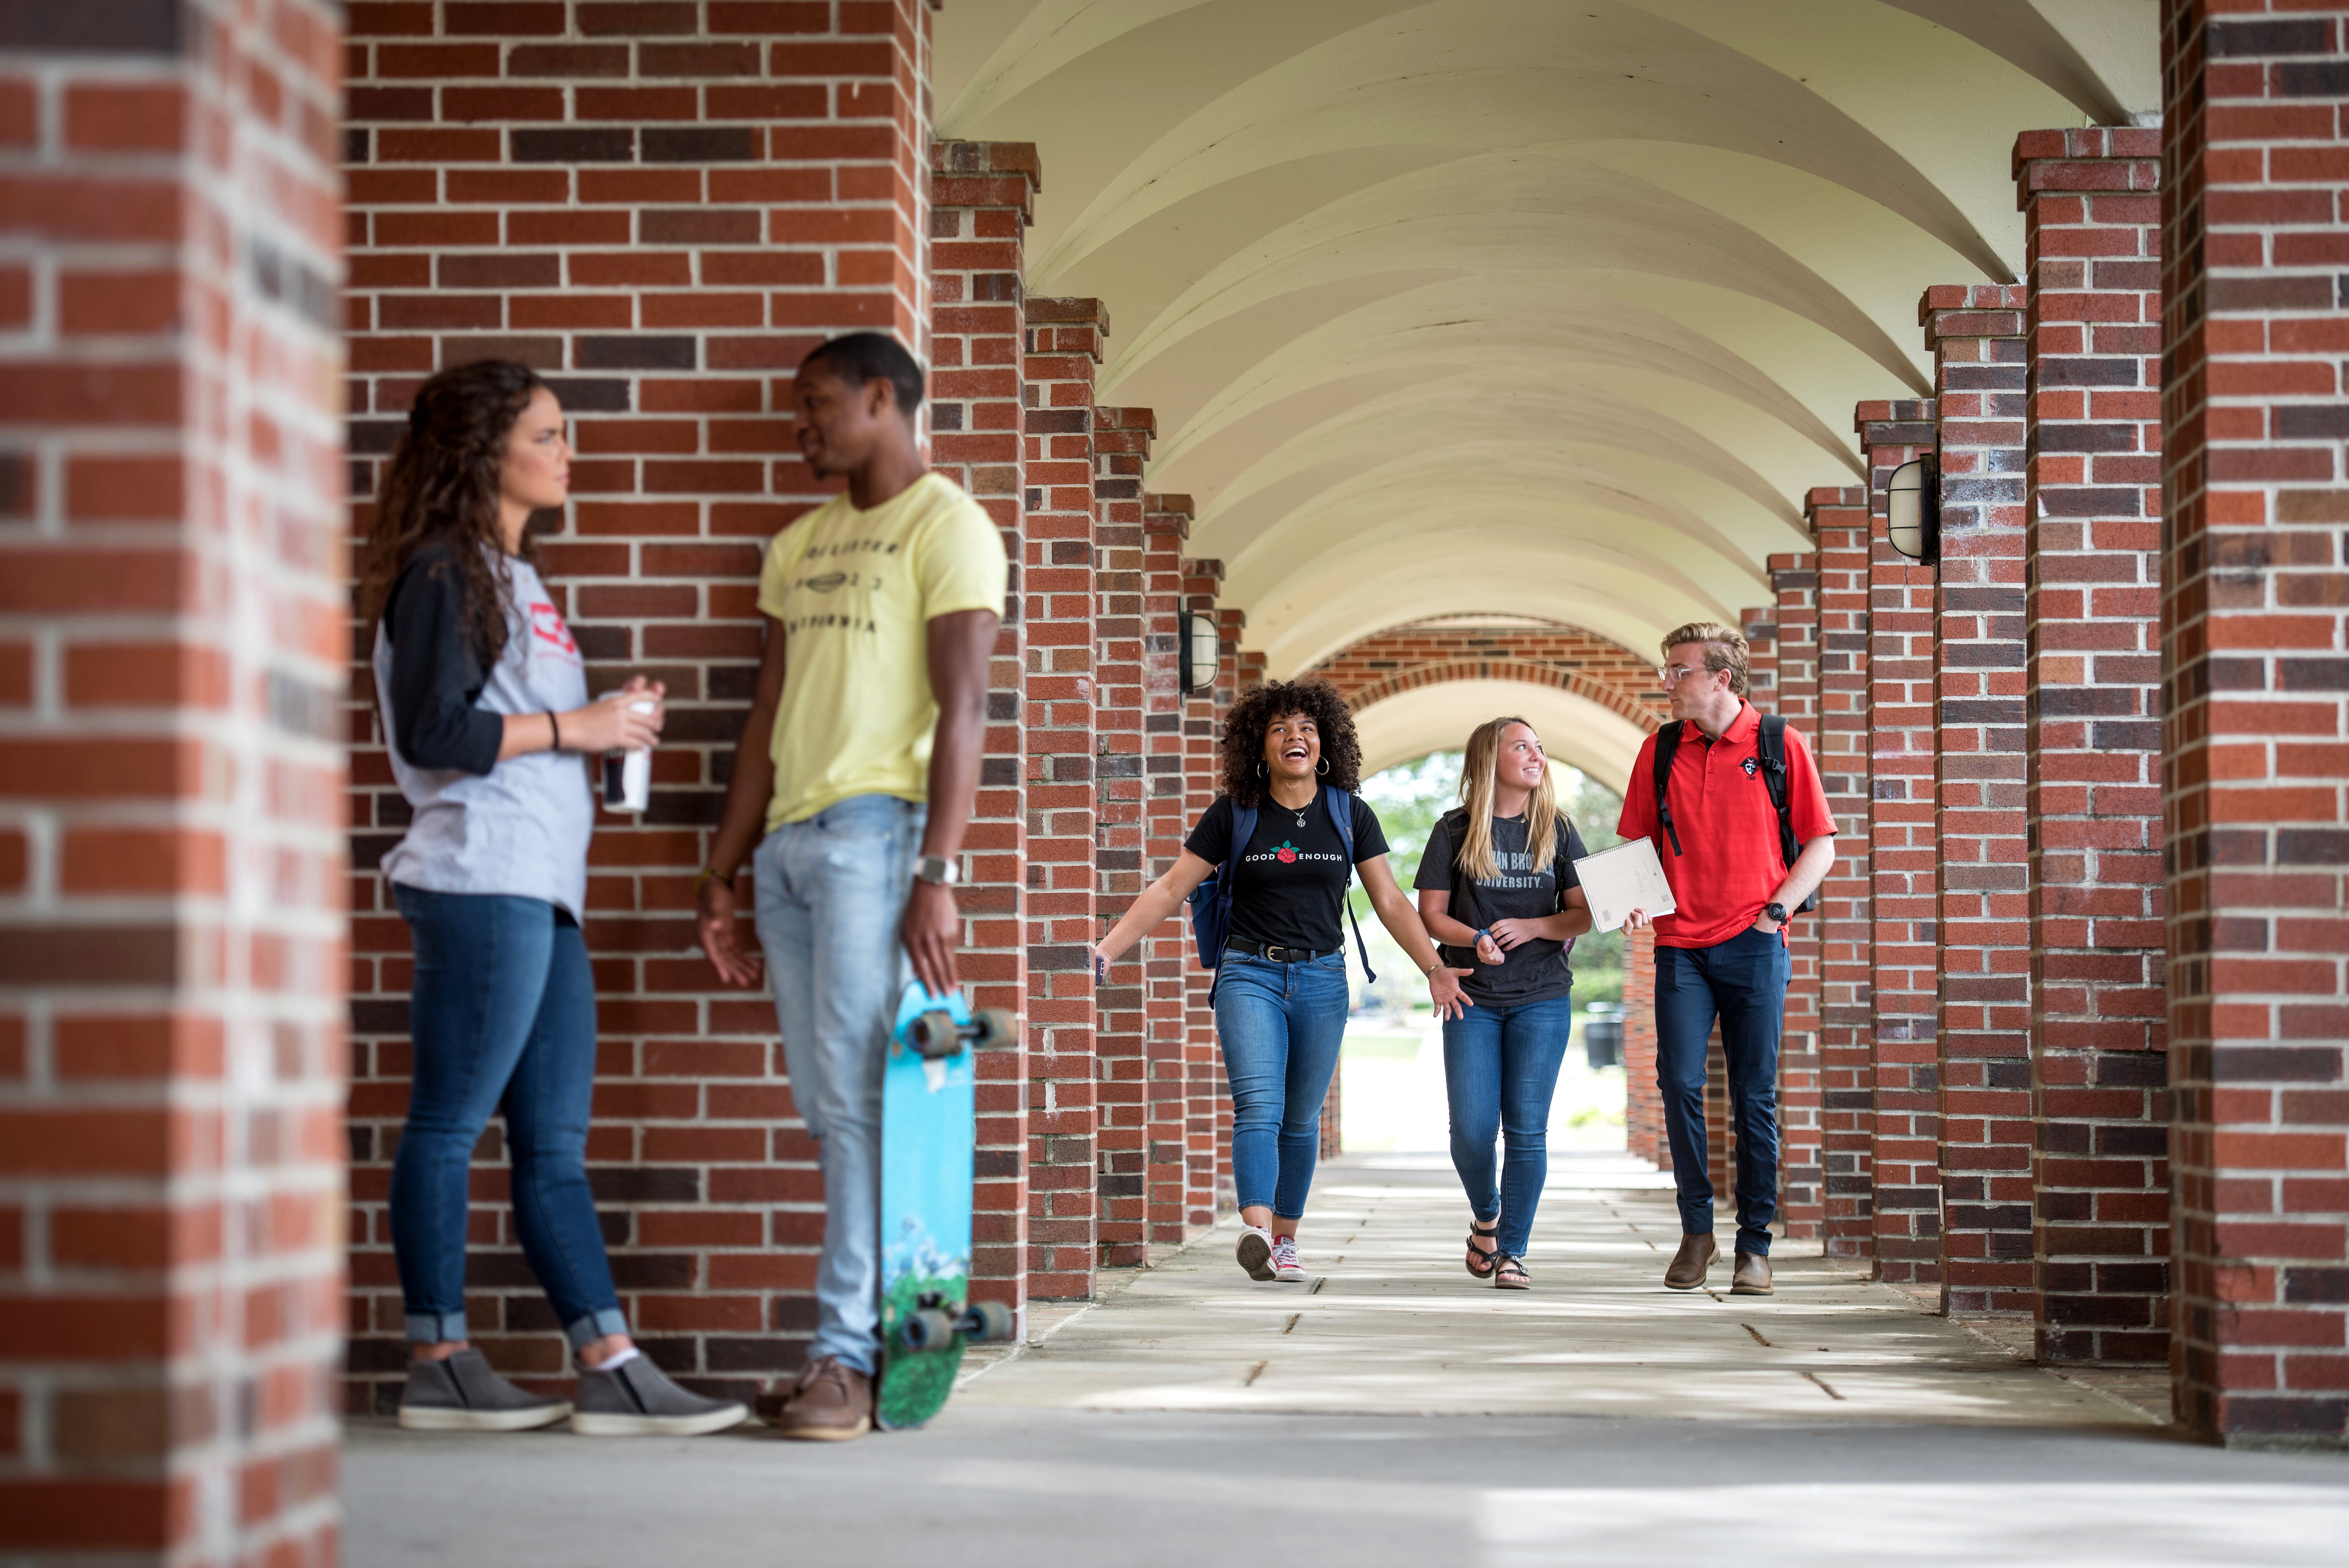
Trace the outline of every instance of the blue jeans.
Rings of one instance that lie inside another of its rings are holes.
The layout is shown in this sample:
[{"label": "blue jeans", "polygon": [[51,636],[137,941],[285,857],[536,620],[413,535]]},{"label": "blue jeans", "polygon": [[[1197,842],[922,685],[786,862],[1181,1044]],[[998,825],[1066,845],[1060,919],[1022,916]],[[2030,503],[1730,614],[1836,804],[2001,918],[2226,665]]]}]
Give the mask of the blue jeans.
[{"label": "blue jeans", "polygon": [[1776,1211],[1778,1153],[1775,1089],[1785,999],[1790,975],[1790,958],[1783,935],[1750,929],[1709,948],[1656,948],[1657,1068],[1683,1232],[1706,1234],[1714,1229],[1704,1106],[1707,1045],[1716,1014],[1720,1018],[1736,1140],[1737,1251],[1768,1255]]},{"label": "blue jeans", "polygon": [[1269,1206],[1278,1221],[1301,1219],[1318,1160],[1320,1110],[1338,1062],[1350,999],[1342,952],[1297,963],[1279,963],[1229,949],[1224,954],[1215,998],[1216,1025],[1234,1106],[1232,1160],[1239,1207]]},{"label": "blue jeans", "polygon": [[794,1105],[818,1148],[827,1214],[816,1279],[817,1326],[809,1357],[831,1357],[868,1375],[875,1370],[879,1347],[877,1305],[882,1085],[889,1030],[898,996],[914,976],[899,933],[926,813],[925,806],[889,796],[866,794],[843,800],[806,820],[778,826],[760,845],[753,859],[756,926],[769,969]]},{"label": "blue jeans", "polygon": [[628,1328],[616,1293],[584,1164],[595,1062],[596,1022],[592,974],[579,925],[551,903],[526,897],[437,892],[393,883],[393,895],[412,933],[415,964],[410,1006],[413,1066],[409,1107],[393,1163],[388,1212],[409,1341],[428,1343],[468,1338],[464,1297],[470,1157],[492,1109],[502,1109],[511,1166],[512,1212],[524,1254],[574,1347]]},{"label": "blue jeans", "polygon": [[[1479,1224],[1499,1216],[1498,1252],[1523,1258],[1547,1175],[1547,1126],[1557,1075],[1570,1038],[1574,1006],[1568,996],[1511,1006],[1478,1005],[1443,1024],[1446,1093],[1449,1106],[1452,1159]],[[1496,1135],[1506,1135],[1506,1148],[1496,1189],[1495,1153]]]}]

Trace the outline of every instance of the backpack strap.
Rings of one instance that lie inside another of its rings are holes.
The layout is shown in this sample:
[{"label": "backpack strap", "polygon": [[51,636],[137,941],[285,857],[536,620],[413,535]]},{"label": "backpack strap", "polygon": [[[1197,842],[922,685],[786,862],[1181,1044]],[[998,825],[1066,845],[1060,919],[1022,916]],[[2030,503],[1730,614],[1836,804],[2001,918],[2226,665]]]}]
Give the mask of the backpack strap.
[{"label": "backpack strap", "polygon": [[[1765,785],[1776,814],[1783,862],[1790,871],[1802,851],[1792,826],[1789,779],[1785,741],[1786,721],[1781,715],[1764,714],[1760,718],[1757,738],[1757,755]],[[1807,912],[1817,906],[1816,890],[1797,908],[1796,913]]]},{"label": "backpack strap", "polygon": [[[1216,872],[1217,895],[1222,904],[1222,944],[1228,944],[1231,907],[1236,896],[1234,882],[1237,867],[1253,837],[1258,815],[1257,809],[1241,807],[1235,801],[1233,805],[1231,836],[1225,860]],[[1212,1008],[1221,975],[1222,954],[1218,951],[1207,1005]]]},{"label": "backpack strap", "polygon": [[1653,756],[1653,785],[1659,820],[1676,857],[1683,854],[1669,800],[1669,785],[1677,748],[1682,737],[1682,721],[1671,721],[1661,726],[1656,734]]},{"label": "backpack strap", "polygon": [[[1348,890],[1351,887],[1354,843],[1351,818],[1352,796],[1350,792],[1330,786],[1323,786],[1322,799],[1336,827],[1343,849]],[[1349,921],[1352,927],[1367,980],[1374,984],[1377,977],[1371,967],[1365,943],[1350,903],[1350,898],[1345,898],[1345,904]]]}]

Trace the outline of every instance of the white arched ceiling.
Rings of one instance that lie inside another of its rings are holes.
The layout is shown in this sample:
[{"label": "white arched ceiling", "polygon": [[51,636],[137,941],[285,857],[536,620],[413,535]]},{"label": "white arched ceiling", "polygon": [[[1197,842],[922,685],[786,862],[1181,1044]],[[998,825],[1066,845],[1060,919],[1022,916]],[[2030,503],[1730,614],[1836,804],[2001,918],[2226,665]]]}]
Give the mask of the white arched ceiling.
[{"label": "white arched ceiling", "polygon": [[1766,556],[1800,548],[1803,492],[1858,475],[1852,405],[1929,388],[1915,303],[1929,284],[2014,280],[2023,258],[2009,156],[2020,130],[2140,119],[2159,102],[2154,0],[951,0],[936,16],[934,82],[942,137],[1038,142],[1045,175],[1028,245],[1030,293],[1102,298],[1112,323],[1100,401],[1155,409],[1159,437],[1145,482],[1195,500],[1190,553],[1225,561],[1224,601],[1247,612],[1245,642],[1283,676],[1373,631],[1436,614],[1520,614],[1587,625],[1637,648],[1689,618],[1728,619],[1764,597]]},{"label": "white arched ceiling", "polygon": [[1354,715],[1365,777],[1437,750],[1460,750],[1475,726],[1501,715],[1522,717],[1536,727],[1550,758],[1572,766],[1619,794],[1648,730],[1598,703],[1562,688],[1522,681],[1482,679],[1443,683],[1414,688],[1374,703]]}]

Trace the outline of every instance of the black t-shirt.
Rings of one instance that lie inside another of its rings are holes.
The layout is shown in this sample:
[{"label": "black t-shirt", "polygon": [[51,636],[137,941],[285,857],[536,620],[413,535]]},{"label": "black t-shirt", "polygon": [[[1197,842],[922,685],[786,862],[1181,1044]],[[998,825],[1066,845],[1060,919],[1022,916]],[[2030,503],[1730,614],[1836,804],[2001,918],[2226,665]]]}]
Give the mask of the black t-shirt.
[{"label": "black t-shirt", "polygon": [[[1573,861],[1588,853],[1571,820],[1561,817],[1550,864],[1535,868],[1527,862],[1528,825],[1522,818],[1493,820],[1494,849],[1499,877],[1463,882],[1455,861],[1467,820],[1464,808],[1447,813],[1433,829],[1414,879],[1414,889],[1452,892],[1446,913],[1474,929],[1501,919],[1542,919],[1559,912],[1564,890],[1579,885]],[[1476,968],[1462,986],[1474,1001],[1498,1006],[1524,1005],[1569,995],[1572,981],[1569,961],[1571,944],[1536,938],[1506,952],[1502,965],[1482,965],[1471,948],[1439,945],[1447,965]]]},{"label": "black t-shirt", "polygon": [[[1233,874],[1234,897],[1229,941],[1235,945],[1294,947],[1326,954],[1342,946],[1342,905],[1349,875],[1343,842],[1329,812],[1326,789],[1300,813],[1267,797],[1258,809],[1255,831]],[[1185,849],[1220,868],[1229,852],[1234,809],[1229,796],[1218,796],[1185,841]],[[1384,856],[1390,851],[1374,811],[1356,794],[1350,810],[1355,863]]]}]

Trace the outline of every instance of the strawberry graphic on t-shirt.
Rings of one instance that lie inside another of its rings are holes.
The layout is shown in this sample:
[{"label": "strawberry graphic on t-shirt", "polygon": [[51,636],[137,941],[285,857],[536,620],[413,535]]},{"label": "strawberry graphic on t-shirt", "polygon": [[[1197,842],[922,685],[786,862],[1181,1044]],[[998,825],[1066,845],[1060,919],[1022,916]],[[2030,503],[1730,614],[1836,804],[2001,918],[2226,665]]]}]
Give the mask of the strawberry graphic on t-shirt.
[{"label": "strawberry graphic on t-shirt", "polygon": [[1294,845],[1285,840],[1276,851],[1276,858],[1281,864],[1293,863],[1298,858],[1298,852]]}]

